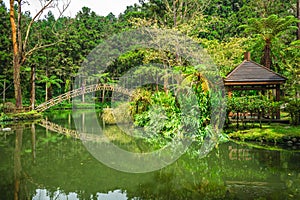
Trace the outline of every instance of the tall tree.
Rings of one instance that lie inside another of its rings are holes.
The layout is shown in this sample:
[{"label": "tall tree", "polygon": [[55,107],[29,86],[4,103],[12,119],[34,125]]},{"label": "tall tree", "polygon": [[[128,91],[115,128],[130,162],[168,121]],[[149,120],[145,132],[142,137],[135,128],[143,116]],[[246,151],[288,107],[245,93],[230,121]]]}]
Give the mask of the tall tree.
[{"label": "tall tree", "polygon": [[202,13],[204,10],[209,4],[209,2],[200,0],[188,0],[190,1],[184,0],[165,0],[163,1],[166,6],[166,13],[169,18],[173,21],[172,27],[177,27],[177,25],[184,23]]},{"label": "tall tree", "polygon": [[300,40],[300,0],[297,0],[297,9],[296,7],[297,11],[297,15],[298,23],[297,24],[298,28],[297,35],[297,39]]},{"label": "tall tree", "polygon": [[288,32],[297,29],[297,27],[293,25],[297,22],[297,19],[293,16],[289,16],[282,18],[280,18],[276,15],[270,15],[269,17],[265,18],[254,18],[250,19],[248,24],[246,25],[242,25],[241,27],[245,28],[245,32],[248,33],[253,34],[256,36],[258,36],[263,40],[264,44],[263,54],[261,58],[261,64],[267,67],[268,68],[270,68],[272,64],[271,49],[272,42],[276,39]]},{"label": "tall tree", "polygon": [[[40,10],[36,13],[28,24],[24,33],[22,30],[22,5],[28,1],[22,0],[10,0],[10,13],[11,33],[13,49],[13,68],[14,90],[16,102],[16,108],[22,108],[22,94],[20,82],[20,70],[21,66],[25,63],[26,59],[35,51],[42,48],[53,45],[54,44],[46,44],[38,42],[34,47],[29,49],[28,46],[30,31],[35,21],[38,20],[45,10],[52,7],[57,7],[61,3],[57,0],[39,0],[42,6]],[[64,2],[61,10],[61,14],[64,12],[70,3],[70,1],[66,1],[68,2]],[[16,7],[16,14],[15,11],[15,1],[17,2]]]},{"label": "tall tree", "polygon": [[[17,40],[17,32],[20,32],[19,27],[20,29],[20,22],[16,26],[16,20],[14,6],[14,0],[10,0],[10,18],[12,35],[13,51],[13,70],[14,70],[13,74],[15,93],[16,105],[17,109],[22,107],[22,98],[20,82],[20,68],[21,64],[20,62],[21,58],[20,51],[22,48],[19,40],[18,42]],[[21,15],[21,1],[19,0],[18,3],[18,20],[20,21]],[[19,39],[21,39],[21,37],[18,38]],[[17,29],[18,26],[18,31]]]},{"label": "tall tree", "polygon": [[296,0],[258,0],[249,0],[248,5],[250,10],[258,15],[258,17],[267,17],[273,14],[279,15],[281,17],[289,15],[294,15],[293,10],[292,8],[291,10],[291,5],[294,5],[295,1]]},{"label": "tall tree", "polygon": [[6,95],[6,91],[9,85],[11,84],[6,84],[12,82],[12,76],[11,71],[9,67],[11,64],[12,57],[11,48],[12,47],[10,37],[9,39],[10,31],[10,27],[9,14],[6,7],[4,3],[0,0],[0,45],[0,87],[3,88],[2,92],[0,92],[0,93],[3,97],[3,102],[5,101]]}]

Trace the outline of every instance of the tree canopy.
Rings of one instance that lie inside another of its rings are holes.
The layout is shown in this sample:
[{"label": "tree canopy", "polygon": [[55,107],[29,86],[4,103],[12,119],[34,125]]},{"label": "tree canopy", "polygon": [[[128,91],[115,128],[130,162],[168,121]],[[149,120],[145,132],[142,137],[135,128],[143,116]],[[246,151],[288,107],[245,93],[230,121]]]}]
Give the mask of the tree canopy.
[{"label": "tree canopy", "polygon": [[[53,87],[49,94],[58,95],[72,88],[72,82],[80,66],[92,50],[108,38],[115,34],[139,27],[151,27],[159,29],[174,29],[188,36],[204,48],[218,66],[223,77],[241,62],[243,58],[243,52],[250,51],[252,55],[252,59],[292,79],[287,85],[287,91],[292,91],[299,82],[299,43],[297,39],[297,26],[298,0],[292,0],[283,1],[277,0],[264,0],[260,1],[252,0],[212,0],[208,1],[200,0],[152,0],[146,1],[140,0],[140,4],[128,6],[126,10],[117,17],[112,14],[101,16],[95,13],[92,8],[83,7],[74,18],[68,17],[61,17],[56,19],[50,11],[42,19],[27,12],[20,12],[23,0],[13,1],[9,10],[1,0],[0,7],[1,19],[0,28],[0,66],[0,85],[3,89],[4,101],[11,101],[20,106],[30,104],[29,98],[38,104],[45,101],[46,80],[56,80],[54,84],[59,83],[61,87]],[[136,49],[123,55],[112,63],[107,70],[110,77],[123,75],[124,70],[128,70],[131,66],[145,64],[155,57],[159,60],[163,58],[161,53],[140,49]],[[11,30],[14,23],[17,33],[13,38]],[[48,4],[54,1],[45,1],[44,7]],[[176,59],[176,55],[171,55],[170,59]],[[33,83],[36,84],[34,91],[30,92],[33,87]],[[64,7],[63,3],[59,1],[58,5]],[[174,67],[179,64],[172,61]],[[13,46],[14,41],[20,46]],[[102,76],[96,72],[95,77]],[[16,22],[8,21],[13,18]],[[295,93],[299,95],[299,91],[290,93]],[[32,92],[37,93],[33,97]]]}]

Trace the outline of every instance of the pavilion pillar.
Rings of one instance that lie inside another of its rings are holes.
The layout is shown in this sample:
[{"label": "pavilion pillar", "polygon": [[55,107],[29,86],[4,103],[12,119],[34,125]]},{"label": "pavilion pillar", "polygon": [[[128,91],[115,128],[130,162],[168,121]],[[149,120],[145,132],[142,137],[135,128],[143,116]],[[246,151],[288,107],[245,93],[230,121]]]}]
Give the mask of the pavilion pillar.
[{"label": "pavilion pillar", "polygon": [[227,93],[228,91],[228,97],[231,98],[232,96],[232,92],[231,88],[228,88]]},{"label": "pavilion pillar", "polygon": [[[278,83],[276,86],[276,100],[277,102],[280,101],[280,86]],[[276,119],[280,119],[280,109],[279,107],[276,113]]]}]

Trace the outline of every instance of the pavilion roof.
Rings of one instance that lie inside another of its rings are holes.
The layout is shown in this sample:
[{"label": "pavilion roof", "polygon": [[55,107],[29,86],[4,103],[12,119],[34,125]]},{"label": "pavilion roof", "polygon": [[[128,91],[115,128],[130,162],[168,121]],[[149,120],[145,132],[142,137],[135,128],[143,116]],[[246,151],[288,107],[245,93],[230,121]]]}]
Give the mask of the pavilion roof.
[{"label": "pavilion roof", "polygon": [[286,81],[285,77],[275,72],[270,69],[250,60],[244,60],[240,65],[230,72],[224,80],[224,84],[227,85],[265,85],[278,84],[282,84]]}]

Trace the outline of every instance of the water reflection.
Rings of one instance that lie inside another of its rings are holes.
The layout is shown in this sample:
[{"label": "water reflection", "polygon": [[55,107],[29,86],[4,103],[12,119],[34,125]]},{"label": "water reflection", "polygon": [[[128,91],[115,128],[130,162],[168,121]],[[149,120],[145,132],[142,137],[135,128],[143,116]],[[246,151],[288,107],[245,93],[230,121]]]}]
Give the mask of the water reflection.
[{"label": "water reflection", "polygon": [[[221,144],[218,149],[214,149],[206,158],[199,159],[196,145],[192,146],[190,150],[174,163],[166,168],[152,173],[136,174],[123,173],[107,167],[96,160],[86,149],[80,140],[69,136],[56,133],[37,124],[33,123],[23,125],[17,124],[13,125],[13,132],[9,133],[0,132],[0,197],[4,199],[300,199],[300,171],[299,167],[300,161],[300,153],[289,151],[272,151],[259,149],[234,143]],[[106,134],[110,135],[110,139],[119,144],[133,148],[142,148],[136,143],[131,141],[129,136],[121,137],[122,133],[118,132],[117,127],[107,126]],[[56,123],[72,130],[72,122],[65,113],[60,119],[58,114],[53,118]],[[47,119],[52,120],[51,116]]]},{"label": "water reflection", "polygon": [[22,145],[23,127],[20,126],[22,125],[17,124],[15,133],[16,134],[15,138],[15,142],[14,159],[14,200],[18,200],[19,199],[20,191],[21,174],[22,170],[21,161],[21,151]]},{"label": "water reflection", "polygon": [[[53,199],[66,200],[80,200],[80,198],[77,193],[73,192],[66,194],[62,191],[58,190],[53,193],[53,194],[45,189],[38,189],[37,188],[36,193],[33,197],[32,200],[49,200]],[[97,193],[95,197],[92,195],[91,194],[90,199],[95,199],[99,200],[103,199],[108,200],[125,200],[128,198],[127,197],[126,193],[125,193],[120,190],[116,190],[114,191],[109,191],[107,194],[103,193]]]},{"label": "water reflection", "polygon": [[235,148],[232,146],[228,146],[229,154],[229,159],[232,160],[252,160],[252,158],[249,152],[250,152],[250,150],[246,148],[240,148],[242,149]]}]

